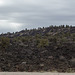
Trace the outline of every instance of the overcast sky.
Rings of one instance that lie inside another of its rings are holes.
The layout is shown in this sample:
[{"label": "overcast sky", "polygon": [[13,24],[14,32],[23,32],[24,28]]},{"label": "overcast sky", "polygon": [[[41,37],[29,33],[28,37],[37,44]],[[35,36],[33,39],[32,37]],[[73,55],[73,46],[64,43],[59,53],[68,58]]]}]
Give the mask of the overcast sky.
[{"label": "overcast sky", "polygon": [[21,30],[26,28],[30,29],[31,28],[43,27],[43,26],[47,27],[45,26],[56,25],[64,25],[62,24],[66,25],[66,24],[75,26],[75,0],[0,0],[0,33],[11,32],[13,32]]}]

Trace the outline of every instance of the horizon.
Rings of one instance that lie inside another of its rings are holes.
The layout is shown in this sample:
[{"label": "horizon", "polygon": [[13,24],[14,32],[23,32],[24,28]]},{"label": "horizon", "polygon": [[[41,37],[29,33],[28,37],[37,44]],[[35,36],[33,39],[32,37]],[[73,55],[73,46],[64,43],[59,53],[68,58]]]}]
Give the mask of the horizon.
[{"label": "horizon", "polygon": [[[54,26],[58,27],[63,26],[63,25],[48,25],[50,26],[46,26],[34,28],[27,29],[29,28],[24,28],[20,30],[14,32],[10,32],[10,31],[4,33],[0,33],[0,36],[2,34],[13,33],[19,32],[23,30],[31,30],[36,29],[36,30],[40,28],[44,28],[42,27],[46,28],[51,26],[56,27]],[[74,25],[64,25],[65,26],[64,27],[68,26],[71,27],[75,27]]]},{"label": "horizon", "polygon": [[65,25],[71,25],[75,26],[75,12],[74,14],[75,8],[74,10],[75,5],[75,1],[67,0],[40,0],[42,1],[38,0],[34,1],[36,0],[0,0],[0,34],[3,33],[11,32],[15,32],[25,29],[25,28],[30,29],[41,27],[47,27],[51,25],[58,25],[56,26]]}]

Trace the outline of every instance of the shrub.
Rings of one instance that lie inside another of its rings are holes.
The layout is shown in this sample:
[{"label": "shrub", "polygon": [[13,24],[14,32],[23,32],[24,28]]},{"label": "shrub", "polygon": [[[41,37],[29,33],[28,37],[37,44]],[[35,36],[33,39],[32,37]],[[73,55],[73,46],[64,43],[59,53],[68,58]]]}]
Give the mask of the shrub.
[{"label": "shrub", "polygon": [[39,39],[38,42],[37,48],[38,46],[39,48],[42,47],[42,48],[48,46],[49,46],[49,42],[48,39]]},{"label": "shrub", "polygon": [[49,37],[49,41],[55,43],[57,43],[57,37],[55,36],[51,37]]},{"label": "shrub", "polygon": [[10,43],[10,39],[7,37],[0,37],[0,48],[3,49],[7,48],[8,47]]}]

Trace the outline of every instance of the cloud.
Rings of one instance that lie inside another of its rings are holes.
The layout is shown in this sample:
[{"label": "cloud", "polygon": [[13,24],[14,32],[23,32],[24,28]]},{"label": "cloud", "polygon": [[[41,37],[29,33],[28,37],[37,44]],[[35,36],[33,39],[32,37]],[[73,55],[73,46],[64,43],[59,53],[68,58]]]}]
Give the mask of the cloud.
[{"label": "cloud", "polygon": [[0,4],[1,8],[3,6],[8,6],[12,4],[14,2],[11,0],[0,0]]},{"label": "cloud", "polygon": [[[17,31],[18,29],[20,30],[26,28],[36,28],[42,26],[40,27],[46,26],[53,25],[51,24],[56,25],[67,24],[71,25],[75,25],[75,12],[74,14],[75,10],[74,9],[75,5],[75,1],[73,0],[74,1],[68,0],[0,0],[0,19],[2,23],[0,23],[0,26],[1,29],[0,32],[4,32],[11,31],[11,32],[13,31]],[[1,26],[2,28],[1,24],[2,26],[3,24],[3,28],[2,29]],[[2,20],[5,20],[3,23]],[[10,28],[13,27],[13,29]],[[15,25],[17,24],[18,26]]]},{"label": "cloud", "polygon": [[0,32],[5,33],[11,31],[12,32],[16,30],[17,31],[19,31],[22,25],[22,24],[9,21],[10,20],[0,20]]}]

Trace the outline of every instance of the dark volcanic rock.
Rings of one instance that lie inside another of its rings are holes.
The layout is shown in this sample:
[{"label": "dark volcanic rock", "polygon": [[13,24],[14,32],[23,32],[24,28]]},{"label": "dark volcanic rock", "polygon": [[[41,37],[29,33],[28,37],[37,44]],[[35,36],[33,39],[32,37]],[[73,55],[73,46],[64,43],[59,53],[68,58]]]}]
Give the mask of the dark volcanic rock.
[{"label": "dark volcanic rock", "polygon": [[56,27],[50,26],[52,27],[41,28],[29,30],[23,30],[19,32],[13,33],[1,34],[0,37],[0,71],[10,71],[8,72],[15,71],[30,71],[28,72],[33,71],[55,71],[55,70],[59,72],[66,72],[67,70],[67,73],[69,69],[73,70],[75,73],[75,27],[66,27],[60,26],[58,27],[54,26]]}]

